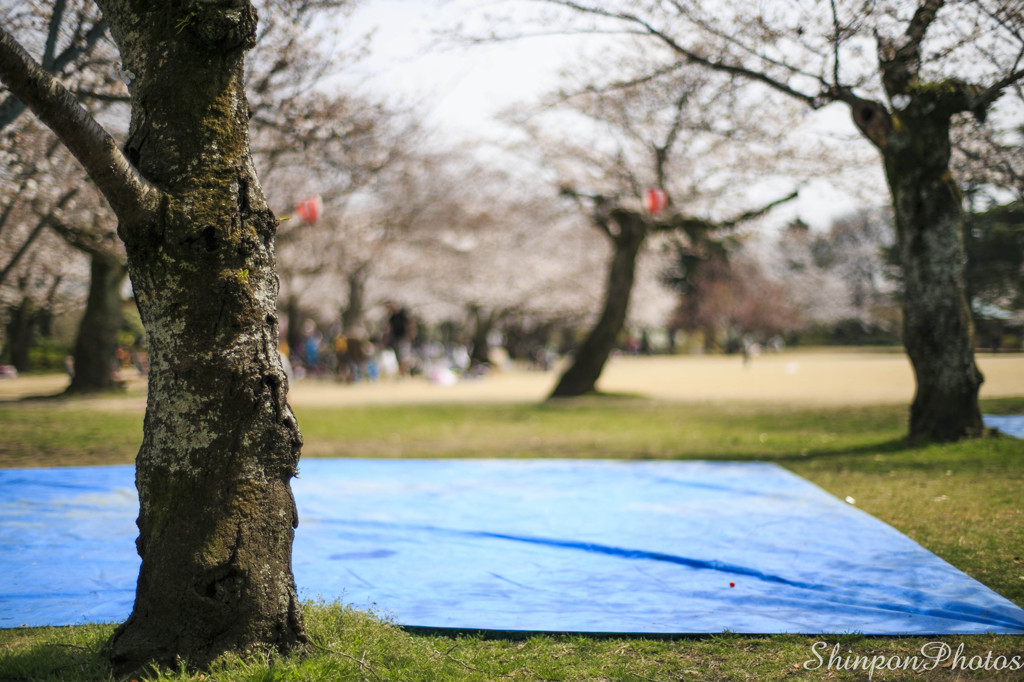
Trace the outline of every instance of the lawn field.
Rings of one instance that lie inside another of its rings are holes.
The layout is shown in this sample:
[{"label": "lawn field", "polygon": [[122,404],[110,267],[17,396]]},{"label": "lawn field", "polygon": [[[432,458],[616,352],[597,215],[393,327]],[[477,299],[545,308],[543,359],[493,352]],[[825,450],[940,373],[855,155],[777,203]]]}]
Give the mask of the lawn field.
[{"label": "lawn field", "polygon": [[[305,457],[563,457],[754,460],[775,462],[881,519],[1018,605],[1024,605],[1024,441],[997,436],[951,445],[906,447],[901,440],[913,387],[908,363],[900,353],[798,353],[756,357],[747,367],[735,357],[615,358],[600,385],[605,395],[543,404],[556,375],[512,370],[446,388],[415,379],[359,387],[312,380],[297,382],[290,397],[305,437]],[[305,609],[311,644],[305,657],[234,659],[206,672],[161,671],[152,680],[809,680],[1024,679],[1024,636],[911,638],[847,636],[745,636],[722,634],[673,640],[555,636],[520,638],[446,637],[407,632],[381,618],[339,604],[308,604]],[[25,396],[57,393],[67,381],[59,376],[0,381],[0,467],[130,463],[141,437],[145,387],[134,381],[125,393],[115,397],[22,400]],[[101,649],[113,625],[0,631],[0,680],[108,680]],[[985,413],[1024,414],[1024,355],[983,355],[978,361],[987,378],[982,393]],[[921,651],[939,652],[944,644],[950,655],[932,667]],[[843,654],[830,669],[827,662],[833,650]]]}]

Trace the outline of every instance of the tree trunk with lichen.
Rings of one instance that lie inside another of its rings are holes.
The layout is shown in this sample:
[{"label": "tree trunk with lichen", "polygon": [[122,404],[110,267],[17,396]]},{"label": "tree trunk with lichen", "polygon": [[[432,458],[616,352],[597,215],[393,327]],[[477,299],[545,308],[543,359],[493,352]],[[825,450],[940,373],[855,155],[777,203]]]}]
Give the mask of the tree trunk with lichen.
[{"label": "tree trunk with lichen", "polygon": [[950,148],[948,119],[921,114],[901,116],[901,130],[891,136],[884,166],[892,195],[903,281],[903,339],[916,378],[916,391],[911,407],[908,439],[912,441],[953,441],[966,437],[977,437],[983,430],[978,395],[983,378],[975,363],[973,323],[965,293],[962,198],[949,169]]},{"label": "tree trunk with lichen", "polygon": [[172,666],[179,658],[201,667],[223,653],[265,649],[286,650],[306,640],[291,567],[292,539],[297,517],[289,482],[296,472],[301,440],[295,419],[286,403],[286,382],[277,351],[275,240],[277,221],[266,204],[249,152],[247,103],[243,86],[243,54],[252,44],[257,16],[250,5],[191,2],[151,8],[141,23],[133,2],[100,1],[121,52],[124,71],[131,75],[132,121],[124,154],[162,194],[161,209],[144,224],[120,224],[128,255],[129,272],[149,344],[150,376],[143,442],[136,459],[136,481],[140,500],[138,549],[142,562],[133,612],[110,639],[110,656],[116,672],[129,673],[151,662]]},{"label": "tree trunk with lichen", "polygon": [[244,53],[255,44],[256,11],[247,0],[184,0],[172,3],[140,3],[135,0],[97,0],[119,49],[133,107],[129,135],[123,151],[60,83],[44,70],[0,23],[0,78],[57,136],[87,171],[118,217],[118,233],[126,245],[129,274],[150,347],[149,389],[142,444],[135,461],[139,506],[137,549],[142,561],[133,611],[108,642],[114,673],[127,676],[155,664],[205,666],[224,653],[294,649],[306,640],[291,567],[291,549],[297,518],[291,488],[302,440],[286,399],[286,380],[277,350],[275,239],[277,221],[267,206],[249,154],[248,106],[243,86]]},{"label": "tree trunk with lichen", "polygon": [[576,397],[596,392],[596,384],[625,324],[635,276],[637,258],[648,232],[648,224],[640,213],[619,208],[610,211],[608,224],[615,225],[616,229],[606,232],[613,244],[613,253],[608,275],[602,312],[598,320],[577,350],[570,366],[561,376],[549,398]]},{"label": "tree trunk with lichen", "polygon": [[962,197],[950,169],[950,117],[956,109],[944,105],[943,91],[937,87],[916,92],[902,111],[889,113],[874,103],[864,101],[853,104],[854,122],[881,152],[893,203],[902,276],[903,341],[914,371],[916,390],[910,411],[908,440],[912,442],[949,442],[984,433],[978,397],[983,378],[975,363],[973,323],[965,293]]}]

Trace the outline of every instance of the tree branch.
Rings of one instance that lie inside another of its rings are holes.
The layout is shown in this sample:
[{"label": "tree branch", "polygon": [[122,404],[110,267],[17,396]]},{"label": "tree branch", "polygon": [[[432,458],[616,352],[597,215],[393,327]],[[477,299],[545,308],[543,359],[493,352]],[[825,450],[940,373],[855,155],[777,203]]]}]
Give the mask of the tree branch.
[{"label": "tree branch", "polygon": [[645,33],[658,39],[689,62],[697,64],[717,71],[739,76],[764,84],[775,90],[801,101],[814,109],[820,108],[828,102],[822,102],[820,96],[812,96],[794,89],[784,82],[775,79],[766,74],[738,64],[734,64],[705,57],[681,45],[673,38],[638,16],[623,12],[616,12],[582,4],[573,0],[547,0],[553,4],[560,5],[584,13],[631,23],[642,28]]},{"label": "tree branch", "polygon": [[683,127],[683,113],[690,96],[690,91],[684,90],[674,103],[674,115],[673,122],[662,145],[654,145],[657,184],[660,188],[665,186],[665,166],[668,160],[669,152],[674,145]]},{"label": "tree branch", "polygon": [[116,252],[117,240],[112,231],[103,231],[98,229],[98,225],[94,224],[93,229],[85,229],[69,225],[51,214],[46,224],[72,247],[91,257],[104,257],[109,258]]},{"label": "tree branch", "polygon": [[73,188],[62,195],[61,197],[46,215],[41,217],[26,239],[4,268],[0,273],[0,285],[4,282],[10,273],[24,255],[35,240],[47,226],[51,226],[55,220],[56,212],[64,207],[78,192],[78,188]]},{"label": "tree branch", "polygon": [[900,45],[895,45],[876,34],[883,82],[887,93],[891,96],[906,92],[918,76],[921,64],[921,45],[938,12],[944,4],[944,0],[923,0],[918,6],[904,34],[906,40]]},{"label": "tree branch", "polygon": [[833,24],[834,37],[833,38],[833,83],[837,86],[841,83],[840,74],[840,58],[842,34],[841,29],[841,23],[839,19],[837,6],[836,5],[836,0],[831,0],[830,2]]},{"label": "tree branch", "polygon": [[747,211],[732,219],[722,222],[721,227],[730,229],[740,224],[760,217],[766,214],[776,207],[795,199],[799,196],[799,187],[788,195],[772,201],[757,209]]},{"label": "tree branch", "polygon": [[886,107],[875,101],[865,99],[853,94],[849,88],[841,87],[835,87],[827,94],[833,101],[841,101],[849,106],[853,120],[860,132],[880,150],[884,150],[888,143],[888,138],[892,125],[891,117]]},{"label": "tree branch", "polygon": [[762,207],[747,211],[733,218],[719,222],[678,214],[672,215],[668,219],[656,222],[654,228],[658,232],[684,232],[693,242],[697,242],[702,235],[715,230],[730,230],[743,223],[763,216],[779,205],[786,203],[798,197],[799,193],[799,188],[788,195],[770,202]]},{"label": "tree branch", "polygon": [[1009,74],[995,83],[980,92],[970,99],[968,108],[980,122],[984,122],[988,108],[997,100],[1008,87],[1024,79],[1024,69],[1020,69]]},{"label": "tree branch", "polygon": [[913,16],[905,34],[907,39],[905,43],[898,49],[897,56],[906,59],[920,60],[920,47],[929,28],[944,4],[944,0],[925,0],[918,7]]},{"label": "tree branch", "polygon": [[113,138],[100,126],[65,87],[44,70],[4,28],[0,25],[0,78],[15,96],[22,100],[58,137],[83,166],[107,200],[121,221],[129,224],[143,220],[155,213],[159,202],[159,192],[142,177],[121,152]]},{"label": "tree branch", "polygon": [[[105,20],[101,18],[85,35],[81,45],[73,44],[55,56],[51,53],[55,48],[55,41],[59,33],[60,26],[58,21],[63,10],[62,2],[55,6],[42,63],[43,69],[52,74],[57,74],[66,66],[79,56],[87,51],[106,34],[107,25]],[[0,130],[12,123],[23,113],[27,106],[14,94],[11,94],[0,103]],[[101,95],[92,95],[98,99]]]},{"label": "tree branch", "polygon": [[590,221],[593,226],[601,231],[605,236],[614,241],[615,235],[609,223],[609,213],[611,201],[602,195],[596,194],[589,195],[580,193],[570,186],[564,186],[560,188],[559,194],[572,199],[582,211],[588,212],[583,203],[584,198],[591,200],[594,204],[593,211],[589,212]]},{"label": "tree branch", "polygon": [[55,0],[48,29],[47,38],[42,59],[42,67],[53,74],[53,70],[56,48],[56,44],[59,37],[64,11],[66,7],[66,0]]}]

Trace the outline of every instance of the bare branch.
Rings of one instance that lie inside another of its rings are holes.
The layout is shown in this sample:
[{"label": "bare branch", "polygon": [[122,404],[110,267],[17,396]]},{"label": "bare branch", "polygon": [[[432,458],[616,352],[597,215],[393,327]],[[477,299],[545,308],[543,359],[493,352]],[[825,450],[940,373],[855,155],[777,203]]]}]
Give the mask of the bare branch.
[{"label": "bare branch", "polygon": [[830,0],[831,11],[832,15],[834,36],[833,39],[833,83],[837,86],[841,83],[840,74],[840,55],[842,35],[841,28],[841,24],[839,20],[836,0]]},{"label": "bare branch", "polygon": [[772,201],[757,209],[747,211],[732,219],[722,222],[720,225],[725,228],[732,228],[745,222],[764,216],[773,209],[778,206],[786,203],[795,199],[799,196],[799,188],[785,196]]},{"label": "bare branch", "polygon": [[56,212],[64,207],[78,192],[78,188],[74,188],[64,193],[48,213],[40,218],[28,236],[0,273],[0,285],[4,282],[11,272],[33,243],[46,227],[53,226],[55,220]]},{"label": "bare branch", "polygon": [[662,145],[654,147],[656,166],[656,176],[659,188],[665,186],[665,166],[668,160],[669,152],[673,146],[684,126],[684,108],[689,99],[690,93],[685,88],[674,103],[674,113],[673,122]]},{"label": "bare branch", "polygon": [[723,221],[716,221],[679,214],[674,214],[663,220],[656,221],[652,230],[659,232],[683,232],[692,240],[697,240],[696,235],[706,234],[715,231],[728,231],[745,222],[764,216],[774,208],[797,198],[799,194],[799,188],[788,195],[770,202],[762,207],[747,211],[733,218]]},{"label": "bare branch", "polygon": [[613,93],[620,90],[627,90],[653,82],[662,77],[673,73],[682,69],[686,62],[675,62],[631,79],[614,81],[601,86],[590,85],[573,91],[559,93],[557,99],[552,99],[550,104],[561,104],[580,96],[587,95],[600,95]]},{"label": "bare branch", "polygon": [[66,88],[42,68],[4,28],[0,26],[0,78],[16,96],[24,102],[61,140],[87,171],[122,222],[133,223],[155,213],[159,200],[159,192],[146,181],[128,161],[111,136],[99,125]]},{"label": "bare branch", "polygon": [[783,60],[774,58],[763,52],[759,52],[747,44],[737,39],[734,34],[718,28],[703,18],[693,17],[677,3],[673,3],[679,11],[697,26],[711,35],[723,40],[762,63],[769,66],[780,68],[794,75],[804,77],[810,80],[818,81],[823,87],[827,85],[826,81],[819,75],[803,70]]},{"label": "bare branch", "polygon": [[560,195],[572,199],[582,211],[586,212],[588,208],[584,207],[583,199],[589,199],[593,204],[593,210],[588,212],[591,224],[599,230],[610,239],[615,240],[615,235],[609,223],[609,210],[614,201],[600,194],[586,194],[580,193],[570,186],[562,186],[559,191]]},{"label": "bare branch", "polygon": [[920,47],[929,28],[944,4],[944,0],[924,0],[915,12],[905,34],[908,40],[898,49],[898,56],[907,59],[920,60]]},{"label": "bare branch", "polygon": [[918,76],[921,65],[921,45],[938,12],[944,4],[944,0],[923,0],[915,12],[905,32],[905,40],[902,45],[893,45],[877,36],[883,81],[890,96],[899,93],[905,93]]},{"label": "bare branch", "polygon": [[597,7],[582,4],[573,0],[548,0],[549,2],[584,13],[631,23],[643,29],[644,33],[658,39],[689,62],[722,72],[743,77],[766,85],[773,89],[803,102],[816,110],[825,104],[820,96],[812,95],[798,91],[787,84],[766,74],[741,65],[718,60],[703,56],[683,46],[670,36],[640,17],[626,12],[616,12]]},{"label": "bare branch", "polygon": [[[60,72],[77,57],[91,49],[106,33],[107,25],[105,20],[101,18],[86,34],[81,44],[74,43],[54,57],[55,42],[60,30],[60,23],[64,2],[60,1],[54,8],[43,58],[42,67],[51,74],[56,74]],[[15,94],[9,94],[0,104],[0,130],[17,119],[25,110],[26,106]],[[89,95],[94,98],[103,98],[100,94],[95,93]]]},{"label": "bare branch", "polygon": [[1002,94],[1007,88],[1024,79],[1024,69],[1017,69],[971,98],[967,108],[972,112],[979,121],[984,121],[986,111]]},{"label": "bare branch", "polygon": [[43,68],[53,73],[53,67],[57,41],[59,37],[64,11],[66,7],[66,0],[55,0],[49,24],[47,39],[42,60],[42,64]]}]

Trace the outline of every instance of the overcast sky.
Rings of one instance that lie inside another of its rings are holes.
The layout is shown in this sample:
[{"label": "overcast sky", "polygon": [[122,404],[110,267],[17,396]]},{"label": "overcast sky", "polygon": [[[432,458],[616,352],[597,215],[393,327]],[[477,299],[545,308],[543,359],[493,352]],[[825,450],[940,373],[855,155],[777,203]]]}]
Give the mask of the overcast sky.
[{"label": "overcast sky", "polygon": [[[483,16],[488,3],[477,0],[367,0],[355,13],[345,31],[357,36],[373,31],[371,54],[354,69],[353,75],[374,91],[422,105],[424,123],[457,140],[499,138],[508,133],[493,120],[503,108],[533,100],[557,87],[559,68],[579,55],[579,43],[567,37],[530,38],[518,41],[461,48],[439,41],[438,33],[462,23],[484,31]],[[816,227],[826,227],[832,216],[855,209],[860,201],[822,181],[809,184],[798,201],[775,212],[778,220],[787,221],[798,215]],[[825,116],[832,115],[840,128],[846,127],[847,111],[837,106]]]},{"label": "overcast sky", "polygon": [[374,31],[370,56],[355,69],[382,92],[400,92],[423,102],[426,106],[428,123],[436,126],[484,132],[493,125],[493,118],[501,109],[517,102],[533,99],[556,86],[559,66],[575,54],[572,40],[565,38],[533,38],[509,43],[456,47],[449,41],[439,41],[438,32],[451,29],[458,24],[482,24],[484,3],[461,0],[368,0],[356,11],[350,26],[355,35]]}]

